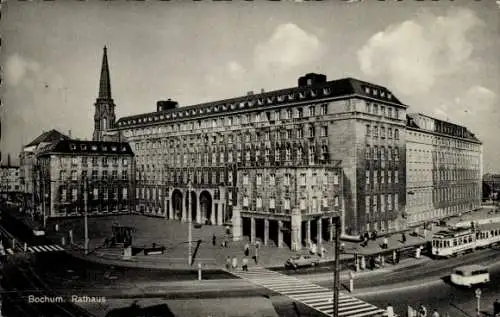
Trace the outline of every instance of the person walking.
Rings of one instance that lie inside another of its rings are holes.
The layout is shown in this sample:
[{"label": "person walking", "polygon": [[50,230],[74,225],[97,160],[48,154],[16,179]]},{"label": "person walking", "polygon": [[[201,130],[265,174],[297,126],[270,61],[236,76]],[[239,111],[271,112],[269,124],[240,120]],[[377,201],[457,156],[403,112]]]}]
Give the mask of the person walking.
[{"label": "person walking", "polygon": [[238,265],[238,261],[236,256],[235,255],[232,259],[232,268],[235,269],[236,269]]},{"label": "person walking", "polygon": [[420,305],[419,312],[419,317],[427,317],[427,310],[425,306],[424,305]]},{"label": "person walking", "polygon": [[248,271],[248,258],[246,257],[244,257],[242,261],[242,270],[244,271]]},{"label": "person walking", "polygon": [[255,245],[255,254],[254,256],[255,264],[259,264],[258,263],[259,252],[260,244],[258,240]]},{"label": "person walking", "polygon": [[216,246],[216,236],[217,235],[213,234],[212,241],[213,246]]},{"label": "person walking", "polygon": [[402,236],[402,242],[403,244],[406,243],[406,235],[403,231]]},{"label": "person walking", "polygon": [[249,256],[249,245],[247,242],[244,247],[244,254],[245,256]]},{"label": "person walking", "polygon": [[324,246],[321,246],[321,257],[324,258],[326,254],[326,250]]},{"label": "person walking", "polygon": [[231,260],[230,256],[227,256],[226,259],[226,269],[229,270],[231,269]]},{"label": "person walking", "polygon": [[384,237],[383,242],[383,249],[387,249],[388,247],[388,241],[387,237]]}]

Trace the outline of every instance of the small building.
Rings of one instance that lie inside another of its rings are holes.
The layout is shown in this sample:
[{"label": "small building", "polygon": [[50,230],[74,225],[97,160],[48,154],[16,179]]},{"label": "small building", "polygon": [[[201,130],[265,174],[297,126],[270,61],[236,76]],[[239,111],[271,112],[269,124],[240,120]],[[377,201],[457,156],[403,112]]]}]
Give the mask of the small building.
[{"label": "small building", "polygon": [[343,204],[342,185],[342,170],[339,163],[327,166],[323,165],[267,167],[243,167],[238,169],[238,192],[237,203],[233,211],[233,238],[238,241],[242,236],[249,236],[252,243],[259,237],[265,246],[272,239],[279,248],[286,244],[295,252],[312,243],[322,243],[323,239],[333,240],[333,217],[340,216]]},{"label": "small building", "polygon": [[35,180],[36,204],[42,207],[37,211],[49,217],[57,217],[71,215],[77,215],[83,212],[86,207],[90,214],[95,213],[133,211],[134,173],[134,155],[128,143],[91,141],[61,140],[49,146],[36,155],[38,164],[34,168]]},{"label": "small building", "polygon": [[21,192],[20,179],[19,170],[19,166],[12,165],[10,161],[10,155],[6,164],[0,164],[0,192],[3,198],[7,198],[8,195]]}]

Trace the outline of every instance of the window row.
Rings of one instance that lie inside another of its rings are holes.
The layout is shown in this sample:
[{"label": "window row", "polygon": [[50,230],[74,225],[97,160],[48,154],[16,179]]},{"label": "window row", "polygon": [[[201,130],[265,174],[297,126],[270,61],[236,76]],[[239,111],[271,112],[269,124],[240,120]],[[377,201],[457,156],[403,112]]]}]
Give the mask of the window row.
[{"label": "window row", "polygon": [[[276,174],[270,174],[265,180],[266,185],[275,186],[276,184]],[[299,181],[298,186],[307,186],[307,180],[306,182],[307,177],[305,173],[301,173],[299,177]],[[318,186],[318,180],[319,176],[314,173],[309,180],[311,186]],[[255,177],[255,185],[263,185],[263,175],[259,173]],[[285,186],[290,186],[290,180],[291,174],[285,174],[283,178],[283,182]],[[248,173],[244,173],[242,179],[243,185],[249,185],[250,182]],[[321,176],[321,181],[323,185],[328,185],[328,180],[329,174],[325,174]],[[339,182],[339,175],[334,173],[333,178],[333,184],[338,186]]]},{"label": "window row", "polygon": [[400,111],[399,109],[388,106],[375,103],[367,102],[365,106],[365,111],[368,113],[385,117],[397,119],[400,119]]},{"label": "window row", "polygon": [[381,161],[385,161],[386,159],[390,161],[394,160],[395,161],[399,161],[400,157],[399,156],[399,149],[396,147],[392,147],[390,146],[386,148],[385,146],[376,146],[378,145],[371,146],[367,144],[366,146],[365,153],[365,159],[368,160],[376,160],[380,159]]},{"label": "window row", "polygon": [[383,184],[385,183],[390,184],[394,183],[395,184],[399,183],[399,173],[397,170],[393,171],[392,170],[384,171],[386,170],[378,171],[373,171],[373,173],[372,173],[368,170],[366,170],[365,174],[366,184],[368,185],[373,183],[374,184]]},{"label": "window row", "polygon": [[[395,128],[390,128],[374,126],[367,124],[366,127],[366,136],[370,136],[384,138],[399,140],[399,129]],[[380,130],[380,135],[379,133]]]},{"label": "window row", "polygon": [[[103,200],[114,199],[114,200],[121,199],[128,199],[128,188],[121,188],[121,190],[118,188],[114,189],[110,188],[100,189],[95,187],[89,189],[88,193],[89,197],[88,198],[92,200],[105,199]],[[59,186],[59,201],[76,201],[83,198],[83,193],[76,188],[68,188],[64,186]]]},{"label": "window row", "polygon": [[[253,207],[256,209],[260,209],[264,208],[263,202],[263,198],[259,196],[256,198],[253,206],[250,206],[250,200],[248,196],[243,196],[242,205],[245,208],[249,208]],[[313,197],[311,200],[311,204],[309,210],[312,214],[320,211],[317,197]],[[267,200],[267,209],[272,210],[276,209],[276,198],[272,197]],[[299,201],[299,206],[301,211],[308,210],[306,202],[306,199],[302,198]],[[284,210],[290,210],[290,198],[284,198],[282,201]],[[323,197],[321,200],[321,208],[328,208],[328,197]],[[334,196],[333,203],[335,207],[339,207],[340,203],[339,196]]]},{"label": "window row", "polygon": [[365,196],[365,210],[366,214],[370,214],[372,210],[375,214],[379,209],[378,208],[380,205],[380,212],[393,211],[391,210],[399,211],[399,196],[396,192],[395,194],[391,194],[369,195]]}]

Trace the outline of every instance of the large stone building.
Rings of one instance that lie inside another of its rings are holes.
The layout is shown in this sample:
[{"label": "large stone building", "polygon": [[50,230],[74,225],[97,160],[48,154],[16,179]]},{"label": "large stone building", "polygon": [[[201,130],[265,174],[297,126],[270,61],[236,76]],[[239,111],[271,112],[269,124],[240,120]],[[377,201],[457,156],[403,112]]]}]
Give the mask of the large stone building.
[{"label": "large stone building", "polygon": [[483,176],[483,200],[498,200],[500,191],[500,174],[492,174],[488,173]]},{"label": "large stone building", "polygon": [[24,146],[19,156],[20,160],[20,183],[21,189],[25,196],[26,200],[26,207],[30,210],[34,210],[34,183],[33,170],[35,165],[37,164],[36,159],[36,154],[43,150],[46,147],[61,140],[71,140],[69,136],[63,134],[56,130],[52,129],[52,130],[44,132],[28,144]]},{"label": "large stone building", "polygon": [[[115,106],[111,97],[106,49],[102,65],[99,97],[95,110],[95,139],[105,138],[129,142],[136,156],[136,209],[145,213],[168,218],[203,222],[205,218],[219,224],[232,221],[237,233],[239,224],[243,223],[243,232],[252,238],[253,218],[276,220],[270,210],[262,210],[257,218],[252,209],[243,209],[242,174],[246,170],[268,169],[264,174],[288,168],[305,168],[304,173],[310,174],[318,168],[340,167],[339,176],[340,181],[339,208],[328,205],[329,212],[340,211],[343,236],[357,236],[365,231],[393,232],[408,226],[408,215],[416,211],[406,209],[407,189],[407,152],[407,130],[407,107],[385,87],[351,78],[328,81],[324,75],[310,73],[299,78],[296,87],[267,92],[251,93],[239,97],[183,107],[173,100],[158,101],[156,111],[115,119]],[[462,208],[473,208],[475,204],[454,206],[447,197],[445,201],[433,200],[437,215],[452,214]],[[447,183],[441,180],[433,182],[433,194],[440,195]],[[282,225],[291,229],[292,206],[285,214]],[[255,221],[255,232],[265,232],[266,221]],[[466,146],[479,145],[476,139],[464,137]],[[464,168],[477,169],[481,162],[466,162]],[[412,215],[412,223],[433,218]],[[447,135],[447,139],[454,138],[449,132],[435,130],[435,135]],[[249,207],[257,205],[257,197],[249,198]],[[276,188],[283,192],[287,186],[277,181]],[[466,173],[458,176],[464,182]],[[416,125],[409,128],[418,130],[420,126]],[[250,230],[245,230],[248,220]],[[409,170],[421,169],[412,166]]]},{"label": "large stone building", "polygon": [[134,164],[133,153],[128,143],[67,140],[61,140],[47,147],[36,156],[37,164],[34,169],[36,205],[41,207],[38,212],[48,217],[57,216],[77,215],[82,213],[85,207],[84,192],[88,194],[87,207],[90,214],[124,211],[132,210],[133,203],[134,173]]},{"label": "large stone building", "polygon": [[465,127],[420,114],[408,114],[407,119],[406,147],[407,167],[406,193],[407,197],[406,218],[408,225],[412,226],[471,210],[480,208],[481,203],[482,179],[482,143]]}]

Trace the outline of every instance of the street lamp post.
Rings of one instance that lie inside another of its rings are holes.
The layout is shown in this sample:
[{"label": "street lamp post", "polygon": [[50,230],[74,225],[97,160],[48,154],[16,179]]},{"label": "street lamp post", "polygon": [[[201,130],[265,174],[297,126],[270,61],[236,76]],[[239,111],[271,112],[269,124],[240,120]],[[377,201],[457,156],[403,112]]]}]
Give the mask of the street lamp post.
[{"label": "street lamp post", "polygon": [[87,180],[86,176],[83,180],[83,188],[84,208],[84,237],[85,241],[84,242],[84,247],[85,253],[87,256],[89,248],[88,229],[88,219],[87,215],[88,207],[88,198],[87,185],[88,187]]},{"label": "street lamp post", "polygon": [[340,216],[335,216],[333,219],[333,224],[335,227],[335,261],[334,274],[333,297],[333,316],[338,316],[339,304],[340,279],[340,245],[341,225]]},{"label": "street lamp post", "polygon": [[480,303],[481,293],[482,293],[480,289],[478,289],[480,288],[476,289],[475,293],[477,300],[477,316],[481,316],[480,309]]},{"label": "street lamp post", "polygon": [[191,183],[189,180],[188,185],[187,199],[188,203],[187,209],[188,215],[187,214],[188,223],[188,265],[191,266],[192,264],[192,216],[190,211],[191,197]]}]

